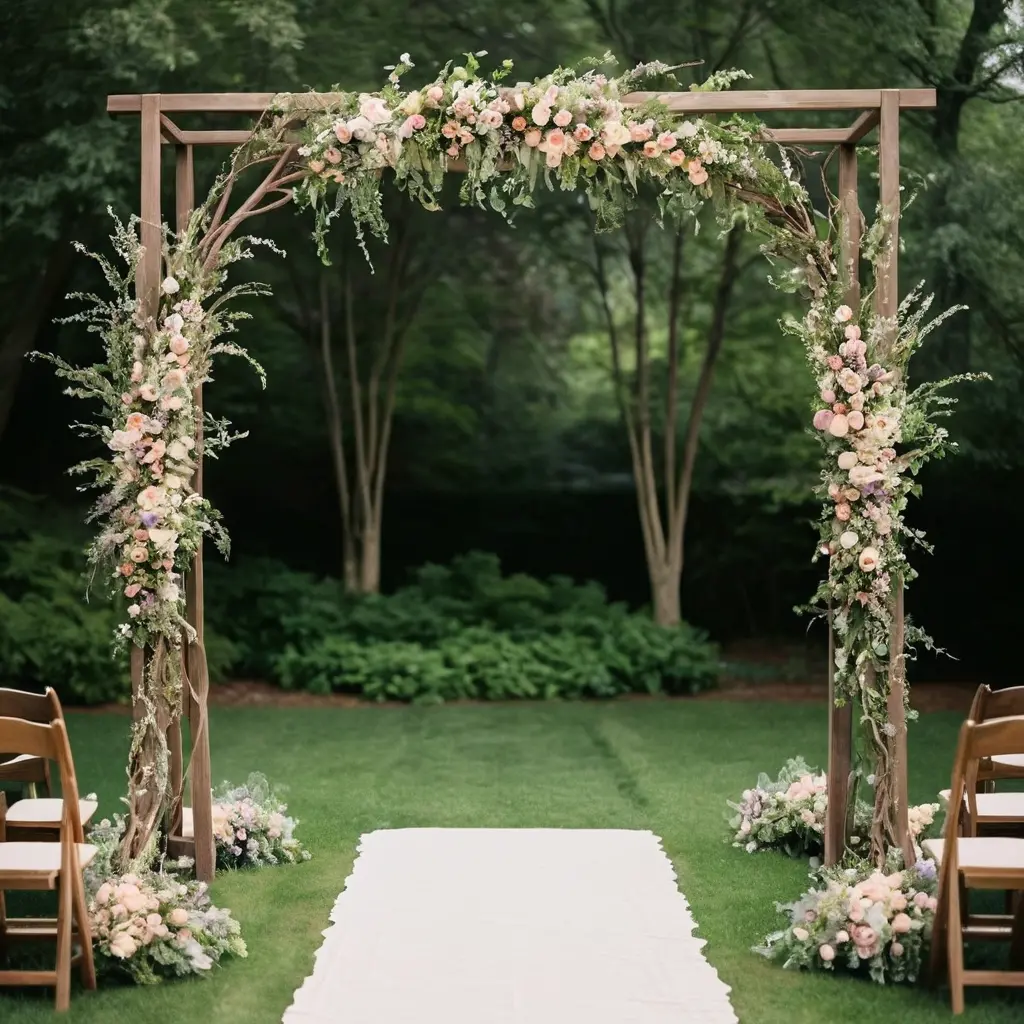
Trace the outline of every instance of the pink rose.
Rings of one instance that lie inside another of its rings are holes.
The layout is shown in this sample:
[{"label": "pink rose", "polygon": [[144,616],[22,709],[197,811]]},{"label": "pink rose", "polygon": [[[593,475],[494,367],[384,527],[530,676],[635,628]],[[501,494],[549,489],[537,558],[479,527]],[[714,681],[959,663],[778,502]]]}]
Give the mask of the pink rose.
[{"label": "pink rose", "polygon": [[916,907],[923,910],[927,907],[929,897],[927,893],[918,891],[914,896],[913,902]]},{"label": "pink rose", "polygon": [[827,388],[823,388],[820,393],[820,396],[823,401],[830,405],[836,401],[836,395],[834,391]]},{"label": "pink rose", "polygon": [[904,913],[899,913],[892,919],[892,928],[895,933],[900,934],[905,934],[910,932],[912,927],[912,922],[910,917]]},{"label": "pink rose", "polygon": [[834,417],[833,412],[829,409],[820,409],[815,414],[813,418],[813,426],[820,431],[824,431],[828,429]]},{"label": "pink rose", "polygon": [[672,150],[676,145],[676,137],[670,132],[663,132],[658,137],[657,142],[661,150],[666,151]]},{"label": "pink rose", "polygon": [[836,518],[844,522],[848,521],[851,518],[852,510],[850,505],[844,502],[837,505],[835,511]]},{"label": "pink rose", "polygon": [[863,413],[855,409],[848,414],[848,419],[851,429],[856,430],[860,430],[864,425],[864,418]]},{"label": "pink rose", "polygon": [[850,324],[845,328],[844,335],[848,341],[859,340],[861,337],[861,330],[859,326],[855,324]]},{"label": "pink rose", "polygon": [[846,436],[849,430],[849,422],[846,416],[842,414],[834,415],[827,429],[832,436],[839,438]]},{"label": "pink rose", "polygon": [[593,139],[594,133],[590,126],[584,123],[576,124],[573,134],[577,141],[584,143],[588,142]]},{"label": "pink rose", "polygon": [[835,951],[832,946],[825,944],[819,948],[819,955],[822,960],[826,962],[830,962],[834,960],[835,956]]},{"label": "pink rose", "polygon": [[130,599],[135,597],[140,592],[141,588],[140,584],[135,583],[127,586],[124,590],[124,595]]},{"label": "pink rose", "polygon": [[629,126],[631,141],[636,142],[645,142],[650,139],[652,133],[650,127],[646,124],[631,123]]},{"label": "pink rose", "polygon": [[856,452],[844,451],[838,457],[837,463],[840,469],[847,471],[858,465],[858,457]]},{"label": "pink rose", "polygon": [[187,911],[181,907],[176,907],[168,914],[168,922],[176,927],[184,926],[188,922],[189,916]]},{"label": "pink rose", "polygon": [[339,143],[346,144],[352,140],[352,133],[348,125],[343,122],[335,126],[334,131],[336,137]]},{"label": "pink rose", "polygon": [[904,952],[904,947],[899,941],[892,941],[890,948],[891,955],[895,958],[901,957]]},{"label": "pink rose", "polygon": [[836,942],[841,944],[849,941],[850,935],[844,930],[839,930],[836,934]]},{"label": "pink rose", "polygon": [[309,169],[318,174],[324,170],[325,165],[323,161],[318,159],[314,159],[309,162]]},{"label": "pink rose", "polygon": [[[863,909],[860,904],[859,900],[856,899],[851,902],[848,915],[850,920],[854,922],[860,922],[863,918]],[[855,942],[856,940],[856,927],[853,931]]]},{"label": "pink rose", "polygon": [[189,348],[189,342],[182,336],[177,336],[172,338],[169,345],[171,352],[178,356],[183,355]]},{"label": "pink rose", "polygon": [[844,304],[838,307],[835,312],[834,317],[835,321],[841,323],[849,321],[853,315],[853,311],[849,306]]},{"label": "pink rose", "polygon": [[693,160],[689,166],[688,176],[691,183],[696,186],[704,184],[708,179],[708,173],[699,160]]},{"label": "pink rose", "polygon": [[457,143],[453,143],[446,151],[447,155],[452,158],[457,158],[461,152]]},{"label": "pink rose", "polygon": [[661,154],[661,150],[657,142],[653,140],[650,140],[644,143],[643,150],[644,156],[650,159]]},{"label": "pink rose", "polygon": [[865,948],[873,946],[876,942],[877,936],[876,932],[869,925],[860,925],[853,929],[852,935],[854,943],[859,947]]},{"label": "pink rose", "polygon": [[827,364],[832,371],[840,371],[843,367],[843,362],[842,357],[836,355],[832,355],[827,358]]},{"label": "pink rose", "polygon": [[428,89],[426,95],[429,102],[436,104],[442,100],[444,93],[443,88],[437,84]]},{"label": "pink rose", "polygon": [[606,155],[605,147],[599,142],[595,142],[589,147],[588,156],[595,161],[601,161]]},{"label": "pink rose", "polygon": [[573,118],[572,114],[569,110],[561,109],[554,115],[553,120],[555,125],[562,128],[566,127],[572,122]]},{"label": "pink rose", "polygon": [[167,396],[160,401],[161,408],[167,411],[176,411],[181,409],[183,405],[183,399],[178,396]]},{"label": "pink rose", "polygon": [[185,374],[179,369],[172,369],[164,377],[161,383],[166,390],[173,391],[182,387],[185,381]]},{"label": "pink rose", "polygon": [[550,107],[541,102],[536,104],[531,111],[531,118],[536,125],[543,126],[547,124],[550,119],[551,115]]},{"label": "pink rose", "polygon": [[534,148],[538,146],[542,139],[542,132],[537,128],[531,128],[525,132],[524,139],[525,144],[529,147]]},{"label": "pink rose", "polygon": [[865,399],[863,392],[859,391],[852,394],[849,399],[849,404],[854,410],[861,411],[863,410]]},{"label": "pink rose", "polygon": [[157,394],[156,390],[151,384],[143,384],[139,390],[140,397],[145,401],[152,402],[156,400]]},{"label": "pink rose", "polygon": [[679,149],[675,149],[668,154],[668,160],[671,165],[675,167],[681,167],[687,163],[687,158],[685,153]]},{"label": "pink rose", "polygon": [[441,133],[445,138],[454,139],[457,135],[460,127],[457,122],[449,121],[442,126]]},{"label": "pink rose", "polygon": [[331,147],[326,150],[325,155],[328,162],[332,164],[338,164],[341,160],[341,153],[338,149]]},{"label": "pink rose", "polygon": [[131,560],[136,564],[140,564],[144,562],[148,559],[148,552],[146,548],[142,547],[136,547],[131,550],[130,555]]}]

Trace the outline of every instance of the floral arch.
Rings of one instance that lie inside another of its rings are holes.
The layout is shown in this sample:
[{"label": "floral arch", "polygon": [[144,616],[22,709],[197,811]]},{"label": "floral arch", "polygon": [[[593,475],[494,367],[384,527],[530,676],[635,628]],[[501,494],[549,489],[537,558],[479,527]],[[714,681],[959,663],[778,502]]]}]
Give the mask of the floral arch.
[{"label": "floral arch", "polygon": [[[929,416],[936,388],[908,391],[906,363],[926,331],[921,308],[898,303],[899,123],[901,109],[934,107],[934,90],[728,91],[741,72],[717,74],[696,91],[640,92],[645,81],[672,78],[667,65],[648,63],[616,78],[561,69],[533,82],[506,85],[510,62],[486,78],[472,54],[416,90],[401,85],[412,65],[406,54],[375,93],[112,95],[108,112],[139,115],[141,124],[141,210],[137,225],[119,226],[113,240],[128,270],[99,258],[116,297],[79,314],[106,341],[105,363],[83,370],[50,357],[75,394],[103,402],[102,422],[94,428],[114,456],[85,464],[103,491],[94,513],[101,526],[90,557],[127,605],[118,641],[130,647],[134,717],[129,767],[130,815],[121,855],[126,863],[151,853],[162,834],[171,853],[193,855],[200,879],[214,875],[206,664],[203,642],[203,538],[224,539],[215,510],[202,495],[203,453],[230,440],[224,428],[203,415],[203,386],[216,354],[246,354],[226,336],[234,327],[230,299],[262,290],[256,285],[226,286],[227,270],[259,241],[235,234],[248,218],[292,202],[311,211],[322,258],[328,227],[346,210],[361,234],[387,235],[379,198],[386,177],[431,210],[447,171],[462,172],[462,200],[507,214],[531,205],[537,188],[583,190],[601,228],[616,226],[642,183],[657,190],[662,217],[687,217],[710,201],[728,224],[741,219],[763,237],[767,257],[790,264],[784,283],[808,294],[808,315],[783,326],[803,340],[814,375],[813,420],[823,444],[821,544],[829,569],[814,602],[830,623],[829,800],[826,859],[835,864],[846,850],[846,814],[854,772],[853,709],[856,705],[876,794],[872,857],[881,862],[892,847],[912,856],[908,827],[905,657],[914,635],[904,623],[903,585],[913,574],[903,548],[916,536],[902,520],[914,470],[946,441]],[[827,216],[817,215],[793,171],[785,146],[837,147],[838,187]],[[879,133],[880,215],[865,233],[857,196],[858,147],[876,127]],[[231,162],[204,202],[194,205],[193,152],[206,145],[235,145]],[[848,127],[767,129],[754,114],[785,110],[856,113]],[[185,131],[170,115],[211,112],[257,117],[254,129]],[[176,232],[161,226],[162,147],[175,151]],[[242,174],[259,165],[264,179],[239,203],[236,189]],[[191,778],[193,836],[184,835],[182,797]],[[872,269],[872,291],[862,302],[860,266]],[[183,759],[182,719],[191,727],[191,756]]]}]

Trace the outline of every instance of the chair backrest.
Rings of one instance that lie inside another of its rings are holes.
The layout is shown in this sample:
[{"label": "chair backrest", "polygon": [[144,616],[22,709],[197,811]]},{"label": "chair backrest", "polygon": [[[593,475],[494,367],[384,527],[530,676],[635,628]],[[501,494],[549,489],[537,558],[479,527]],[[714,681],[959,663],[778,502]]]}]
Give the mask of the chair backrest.
[{"label": "chair backrest", "polygon": [[[0,717],[18,719],[35,723],[49,723],[55,720],[63,720],[62,707],[55,691],[48,687],[43,694],[4,688],[0,688]],[[0,765],[21,754],[29,751],[9,750],[0,741]]]},{"label": "chair backrest", "polygon": [[978,690],[973,701],[969,719],[977,723],[982,723],[992,719],[1024,715],[1024,685],[993,691],[986,685],[981,685]]},{"label": "chair backrest", "polygon": [[959,834],[960,816],[955,809],[962,807],[966,798],[968,812],[972,821],[977,819],[977,781],[980,763],[995,756],[1024,753],[1024,715],[996,717],[981,723],[968,719],[961,727],[955,756],[944,836],[946,841],[943,862],[944,873],[949,863],[955,865],[956,840]]},{"label": "chair backrest", "polygon": [[56,762],[60,774],[62,798],[64,807],[62,823],[62,841],[65,829],[69,830],[68,839],[72,842],[81,842],[83,834],[80,812],[78,786],[72,758],[69,740],[64,722],[59,718],[47,723],[30,722],[18,718],[0,717],[0,749],[11,750],[44,758]]}]

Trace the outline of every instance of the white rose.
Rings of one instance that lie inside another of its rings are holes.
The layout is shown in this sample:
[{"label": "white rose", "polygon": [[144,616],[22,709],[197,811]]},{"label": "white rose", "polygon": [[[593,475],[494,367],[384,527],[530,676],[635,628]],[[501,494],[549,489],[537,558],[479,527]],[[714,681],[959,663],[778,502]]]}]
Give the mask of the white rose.
[{"label": "white rose", "polygon": [[840,538],[840,544],[843,549],[848,550],[856,546],[859,541],[858,535],[852,531],[845,531]]},{"label": "white rose", "polygon": [[676,134],[681,138],[691,138],[695,136],[698,130],[696,125],[689,121],[684,121],[679,127]]},{"label": "white rose", "polygon": [[180,289],[179,284],[173,277],[169,276],[164,279],[161,285],[161,289],[165,294],[169,295],[177,293]]},{"label": "white rose", "polygon": [[423,104],[423,96],[419,90],[410,93],[398,108],[401,113],[407,116],[413,115],[421,112]]}]

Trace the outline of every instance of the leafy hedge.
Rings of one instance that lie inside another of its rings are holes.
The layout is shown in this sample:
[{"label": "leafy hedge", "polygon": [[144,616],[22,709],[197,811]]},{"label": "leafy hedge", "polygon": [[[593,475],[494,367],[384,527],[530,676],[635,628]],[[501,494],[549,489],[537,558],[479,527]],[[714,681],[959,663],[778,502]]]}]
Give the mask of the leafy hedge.
[{"label": "leafy hedge", "polygon": [[[355,598],[345,594],[339,581],[295,572],[276,562],[258,559],[229,568],[211,560],[207,570],[207,648],[213,681],[226,677],[264,679],[296,691],[356,693],[369,699],[433,703],[456,699],[599,698],[630,692],[688,694],[714,685],[718,669],[717,651],[701,633],[685,625],[669,631],[609,600],[599,584],[578,585],[563,576],[544,580],[522,575],[503,576],[497,556],[471,553],[445,566],[427,565],[415,572],[409,584],[392,595]],[[121,613],[103,600],[86,603],[83,572],[88,531],[74,520],[46,515],[40,503],[23,495],[0,491],[0,684],[35,689],[52,685],[69,704],[126,701],[131,697],[126,659],[111,659],[110,640]]]},{"label": "leafy hedge", "polygon": [[455,559],[450,566],[427,565],[416,572],[411,583],[390,596],[348,597],[337,582],[293,573],[270,561],[258,561],[240,569],[211,574],[210,621],[240,652],[233,672],[274,680],[289,689],[360,694],[370,699],[434,703],[455,699],[486,699],[610,697],[627,692],[689,694],[714,685],[718,670],[717,652],[701,633],[686,625],[669,631],[655,626],[645,614],[631,614],[624,605],[610,603],[598,584],[578,585],[563,576],[544,581],[523,575],[503,576],[497,556],[474,553]]}]

